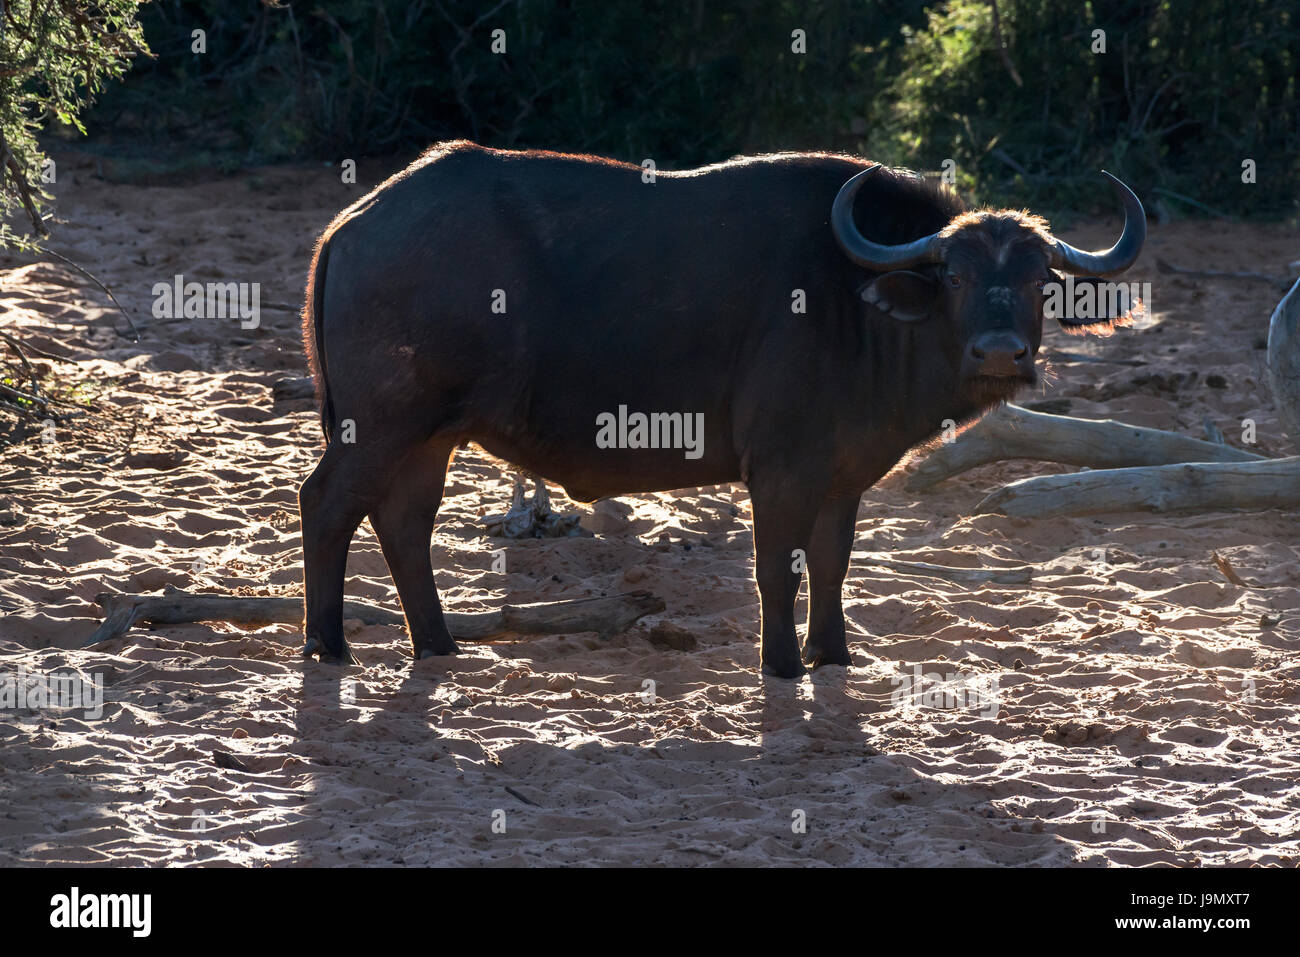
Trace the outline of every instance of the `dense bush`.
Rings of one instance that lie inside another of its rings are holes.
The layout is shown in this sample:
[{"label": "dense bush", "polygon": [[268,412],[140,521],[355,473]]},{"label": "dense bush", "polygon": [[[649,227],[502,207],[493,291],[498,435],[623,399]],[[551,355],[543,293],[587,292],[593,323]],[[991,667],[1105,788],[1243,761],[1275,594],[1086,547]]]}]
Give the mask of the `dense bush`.
[{"label": "dense bush", "polygon": [[[1174,210],[1293,215],[1300,181],[1300,24],[1294,0],[999,0],[996,8],[987,0],[731,0],[315,0],[254,4],[244,0],[158,0],[143,12],[146,35],[158,58],[141,63],[95,118],[155,153],[206,154],[230,166],[292,158],[330,158],[412,150],[435,140],[463,136],[493,145],[591,151],[671,168],[717,160],[741,152],[812,147],[855,150],[889,162],[933,170],[952,159],[961,185],[996,201],[1072,204],[1101,200],[1095,171],[1104,165]],[[1258,184],[1242,184],[1242,161],[1257,163]],[[207,52],[191,53],[193,29],[206,30]],[[492,30],[505,30],[506,55],[492,53]],[[795,29],[806,31],[806,54],[791,51]],[[1095,29],[1105,30],[1105,52],[1093,52]]]},{"label": "dense bush", "polygon": [[[1286,214],[1294,212],[1300,175],[1300,7],[1290,0],[999,0],[1000,30],[1007,56],[1001,56],[988,0],[957,0],[932,6],[921,29],[902,28],[907,38],[902,67],[879,98],[893,106],[871,140],[876,152],[929,164],[950,156],[970,181],[1024,197],[1047,191],[1060,201],[1096,192],[1095,170],[1104,166],[1178,207],[1190,210]],[[1243,161],[1256,164],[1257,183],[1243,183]],[[1105,31],[1105,53],[1093,52],[1098,28]]]},{"label": "dense bush", "polygon": [[[488,144],[584,150],[675,165],[712,161],[743,150],[852,144],[851,122],[860,130],[886,72],[884,61],[870,50],[896,36],[903,19],[922,22],[923,0],[878,4],[849,0],[815,2],[668,0],[510,0],[496,4],[463,0],[341,0],[273,5],[234,0],[159,0],[145,14],[146,31],[159,59],[141,66],[104,116],[132,123],[162,146],[179,135],[241,149],[253,160],[383,152],[452,137],[468,137]],[[207,54],[191,54],[191,29],[207,31]],[[807,55],[791,52],[794,29],[807,31]],[[493,54],[491,32],[505,30],[507,54]]]}]

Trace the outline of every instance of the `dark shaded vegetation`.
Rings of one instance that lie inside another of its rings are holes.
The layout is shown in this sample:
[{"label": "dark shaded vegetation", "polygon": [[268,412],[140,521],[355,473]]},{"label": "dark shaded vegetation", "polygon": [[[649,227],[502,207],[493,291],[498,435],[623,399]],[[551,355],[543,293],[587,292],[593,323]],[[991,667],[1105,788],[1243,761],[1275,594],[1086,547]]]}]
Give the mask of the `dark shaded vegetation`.
[{"label": "dark shaded vegetation", "polygon": [[[1133,182],[1143,196],[1176,212],[1287,216],[1295,212],[1300,158],[1300,16],[1291,0],[1014,0],[950,0],[853,0],[623,3],[588,0],[348,0],[254,5],[244,0],[161,0],[141,12],[145,34],[158,59],[140,64],[93,117],[118,142],[158,158],[225,166],[303,158],[327,160],[412,151],[439,139],[466,137],[488,145],[588,151],[672,169],[714,161],[742,152],[817,148],[853,151],[912,168],[938,170],[951,159],[957,184],[983,200],[1081,207],[1110,201],[1095,176],[1102,166]],[[207,53],[191,53],[191,29],[206,30]],[[1258,183],[1241,182],[1246,159],[1255,161]],[[792,51],[795,29],[806,31],[806,54]],[[506,53],[492,52],[495,29],[505,30]],[[1096,52],[1095,29],[1105,30],[1105,52]]]},{"label": "dark shaded vegetation", "polygon": [[[951,170],[955,184],[981,201],[1063,210],[1110,206],[1095,173],[1104,166],[1131,182],[1156,213],[1293,217],[1300,192],[1300,12],[1292,0],[870,0],[643,0],[262,0],[159,0],[138,7],[143,40],[133,20],[137,1],[13,0],[0,4],[0,153],[6,210],[41,206],[37,131],[43,128],[115,157],[110,176],[145,180],[212,168],[231,171],[260,163],[410,154],[436,140],[465,137],[487,145],[586,151],[675,169],[746,153],[787,149],[843,150],[926,171]],[[1242,182],[1246,161],[1253,163],[1257,182]],[[493,51],[496,30],[504,31],[505,53]],[[79,115],[97,136],[80,140]],[[29,170],[25,191],[13,173]],[[156,57],[134,56],[146,43]]]}]

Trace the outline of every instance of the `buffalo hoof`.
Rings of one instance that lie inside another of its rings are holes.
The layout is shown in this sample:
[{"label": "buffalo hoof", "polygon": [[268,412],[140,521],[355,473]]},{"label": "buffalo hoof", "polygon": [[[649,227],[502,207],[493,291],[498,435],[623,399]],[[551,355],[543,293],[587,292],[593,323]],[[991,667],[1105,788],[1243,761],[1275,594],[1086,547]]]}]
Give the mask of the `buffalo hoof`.
[{"label": "buffalo hoof", "polygon": [[766,676],[775,677],[788,680],[800,678],[806,674],[806,670],[801,662],[796,660],[792,663],[787,662],[778,664],[770,663],[763,663],[761,670],[762,674]]},{"label": "buffalo hoof", "polygon": [[803,652],[803,660],[810,668],[815,670],[825,666],[836,665],[848,667],[852,664],[847,648],[842,648],[831,650],[826,650],[813,646],[807,646]]},{"label": "buffalo hoof", "polygon": [[338,652],[331,652],[320,639],[312,637],[306,640],[300,654],[306,660],[317,656],[322,664],[346,665],[355,664],[355,660],[352,656],[345,641]]},{"label": "buffalo hoof", "polygon": [[455,655],[459,653],[459,648],[453,645],[450,650],[436,650],[428,647],[422,648],[415,652],[415,656],[416,660],[423,660],[427,658],[445,656]]}]

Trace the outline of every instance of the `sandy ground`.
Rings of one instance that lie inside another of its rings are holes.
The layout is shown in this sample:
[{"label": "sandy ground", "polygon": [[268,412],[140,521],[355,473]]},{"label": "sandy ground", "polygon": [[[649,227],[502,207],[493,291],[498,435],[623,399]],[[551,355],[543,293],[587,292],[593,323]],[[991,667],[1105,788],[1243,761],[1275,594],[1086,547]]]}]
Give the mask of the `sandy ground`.
[{"label": "sandy ground", "polygon": [[[144,332],[138,345],[100,291],[65,266],[0,259],[0,323],[47,356],[37,360],[94,399],[98,413],[0,456],[0,672],[45,675],[63,666],[104,678],[106,704],[97,721],[76,710],[0,711],[0,863],[182,864],[417,864],[1290,865],[1300,859],[1300,515],[1277,512],[1039,520],[965,516],[986,492],[1009,480],[1064,468],[1018,461],[972,471],[917,499],[896,473],[862,499],[858,549],[953,566],[1035,565],[1032,585],[969,588],[855,562],[844,590],[855,664],[793,683],[759,679],[748,498],[741,486],[632,497],[626,526],[595,538],[512,542],[483,538],[478,518],[507,508],[512,477],[479,451],[457,453],[433,549],[444,602],[460,612],[648,587],[667,607],[609,642],[589,633],[468,647],[463,657],[412,663],[400,629],[348,625],[362,667],[345,670],[300,661],[296,628],[195,624],[136,630],[93,651],[77,648],[97,624],[96,593],[180,588],[253,594],[301,594],[296,488],[319,454],[319,433],[310,401],[275,402],[272,383],[303,372],[294,317],[314,232],[358,193],[327,166],[283,168],[184,187],[109,185],[91,161],[69,153],[59,163],[57,248],[112,284]],[[1147,361],[1144,366],[1051,361],[1058,375],[1030,400],[1069,399],[1069,412],[1200,434],[1207,416],[1237,445],[1243,418],[1254,418],[1263,452],[1289,452],[1263,377],[1265,324],[1278,292],[1264,283],[1158,276],[1155,257],[1192,267],[1283,271],[1300,246],[1286,228],[1203,222],[1154,226],[1138,279],[1153,282],[1153,323],[1100,341],[1048,333],[1044,348]],[[152,284],[174,276],[261,282],[262,327],[243,331],[234,320],[152,319]],[[996,679],[1001,700],[995,709],[897,707],[891,677],[914,669]],[[398,607],[374,534],[363,525],[350,553],[348,595]],[[1076,243],[1106,244],[1119,226],[1109,221],[1068,232]],[[161,453],[163,469],[124,465],[128,441],[133,453]],[[1215,548],[1248,584],[1232,586],[1211,562]],[[653,627],[671,623],[679,649],[651,641]],[[507,548],[509,574],[492,571],[492,549]]]}]

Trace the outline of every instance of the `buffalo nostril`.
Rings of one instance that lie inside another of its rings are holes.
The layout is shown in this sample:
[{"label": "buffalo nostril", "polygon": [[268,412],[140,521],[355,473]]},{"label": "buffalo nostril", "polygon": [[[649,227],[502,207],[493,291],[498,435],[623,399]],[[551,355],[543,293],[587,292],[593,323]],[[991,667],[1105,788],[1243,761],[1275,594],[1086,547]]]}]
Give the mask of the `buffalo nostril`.
[{"label": "buffalo nostril", "polygon": [[1017,353],[1016,351],[1014,358],[1017,360],[1023,359],[1027,354],[1027,348],[1021,348]]},{"label": "buffalo nostril", "polygon": [[985,359],[985,352],[976,346],[971,346],[971,354],[973,358],[980,360]]}]

